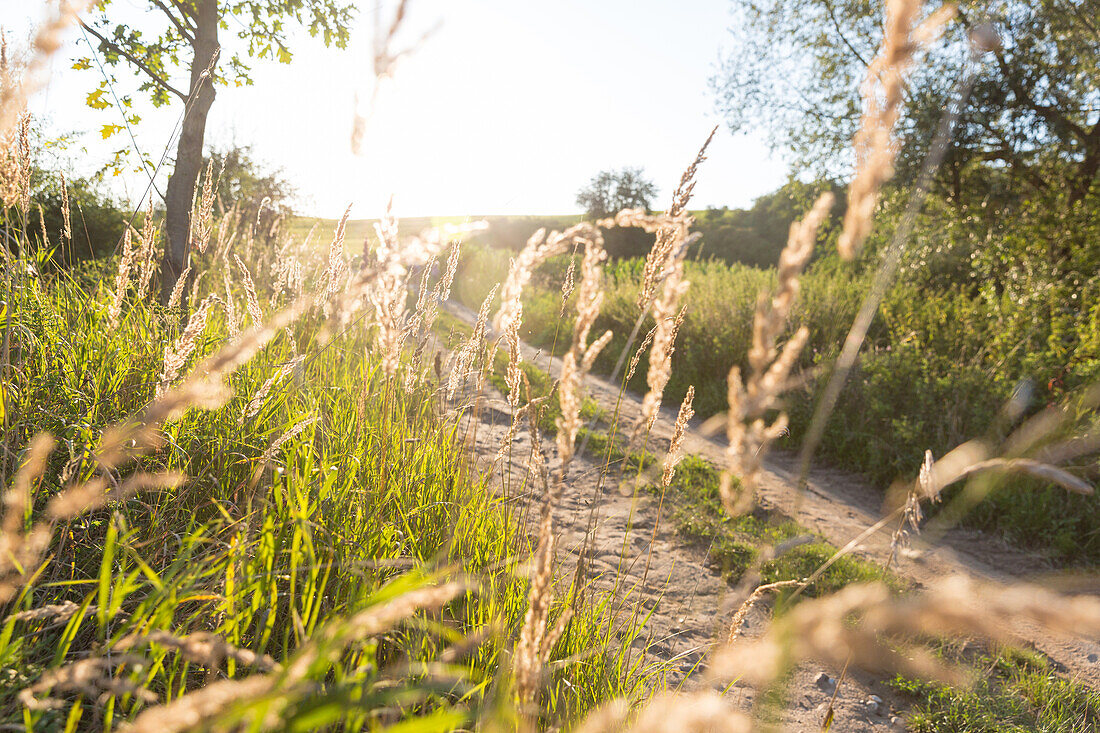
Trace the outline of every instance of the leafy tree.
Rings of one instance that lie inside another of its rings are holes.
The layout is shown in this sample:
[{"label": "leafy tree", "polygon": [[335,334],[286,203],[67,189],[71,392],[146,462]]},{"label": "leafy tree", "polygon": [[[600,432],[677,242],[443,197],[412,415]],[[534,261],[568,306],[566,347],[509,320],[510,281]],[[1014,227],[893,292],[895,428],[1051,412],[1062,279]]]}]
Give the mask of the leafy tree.
[{"label": "leafy tree", "polygon": [[[1087,197],[1100,172],[1100,0],[960,0],[958,15],[915,72],[902,122],[905,144],[898,165],[900,182],[911,181],[970,52],[966,38],[980,23],[992,22],[1002,41],[984,62],[939,182],[943,193],[957,201],[970,194],[976,200],[990,193],[989,171],[1006,171],[1016,193],[1035,195],[1066,190],[1065,204],[1071,207]],[[848,163],[849,144],[860,118],[859,86],[881,40],[883,3],[866,0],[734,0],[736,43],[711,83],[731,129],[758,128],[767,131],[774,146],[792,152],[795,163],[819,174],[835,174]]]},{"label": "leafy tree", "polygon": [[609,170],[598,173],[589,183],[578,192],[576,200],[578,205],[582,206],[589,218],[601,218],[626,208],[643,208],[648,211],[657,191],[656,187],[652,182],[645,178],[643,169],[626,167],[617,171]]},{"label": "leafy tree", "polygon": [[[291,61],[287,20],[305,26],[313,37],[320,36],[325,44],[345,48],[356,9],[351,0],[144,0],[141,4],[148,8],[140,27],[117,22],[110,0],[98,0],[83,28],[99,41],[98,51],[109,68],[123,64],[143,78],[140,90],[148,95],[155,106],[167,105],[175,99],[184,109],[174,168],[165,194],[167,242],[161,273],[161,298],[166,300],[187,263],[190,208],[202,161],[207,116],[215,98],[215,84],[249,84],[251,59],[273,59],[285,64]],[[87,97],[91,107],[107,107],[105,84]],[[233,38],[233,47],[223,52],[219,33],[225,31]],[[91,59],[80,59],[76,68],[91,68]],[[174,77],[186,70],[187,84],[180,84]]]},{"label": "leafy tree", "polygon": [[236,203],[245,221],[261,220],[263,230],[278,218],[293,215],[292,200],[297,192],[291,183],[282,177],[281,171],[268,171],[256,160],[251,145],[233,145],[224,149],[210,151],[206,160],[213,163],[213,171],[221,171],[215,191],[216,199],[224,208]]},{"label": "leafy tree", "polygon": [[[779,255],[788,240],[791,224],[803,217],[819,195],[826,190],[839,195],[840,187],[830,182],[808,184],[793,179],[776,190],[758,197],[749,209],[710,209],[697,213],[695,229],[703,235],[696,256],[721,259],[728,263],[738,262],[759,267],[773,267],[778,263]],[[819,233],[819,240],[827,240],[835,236],[834,231],[844,212],[843,196],[837,195],[832,214]],[[830,248],[822,246],[815,249],[815,256],[828,252]]]}]

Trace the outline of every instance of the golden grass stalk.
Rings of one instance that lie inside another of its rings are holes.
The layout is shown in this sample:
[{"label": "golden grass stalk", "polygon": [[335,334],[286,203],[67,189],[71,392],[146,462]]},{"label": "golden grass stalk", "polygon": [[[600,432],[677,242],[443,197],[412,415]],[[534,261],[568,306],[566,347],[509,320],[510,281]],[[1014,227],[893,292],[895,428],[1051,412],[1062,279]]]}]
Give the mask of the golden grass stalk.
[{"label": "golden grass stalk", "polygon": [[500,333],[506,332],[521,309],[521,301],[523,289],[529,281],[535,268],[548,258],[562,252],[572,232],[568,230],[564,233],[552,232],[548,238],[546,228],[540,228],[528,240],[525,246],[518,255],[510,260],[509,271],[501,291],[501,305],[493,321],[494,329]]},{"label": "golden grass stalk", "polygon": [[243,409],[241,421],[246,420],[257,414],[273,387],[295,369],[304,360],[306,356],[297,356],[282,366],[269,378],[264,382]]},{"label": "golden grass stalk", "polygon": [[[627,209],[597,223],[601,227],[636,227],[656,234],[656,240],[648,258],[639,303],[644,312],[651,308],[655,324],[647,374],[647,391],[643,399],[642,411],[632,435],[631,442],[643,431],[647,434],[659,413],[665,387],[671,375],[671,363],[676,335],[685,313],[678,304],[690,285],[683,277],[684,259],[690,245],[699,236],[689,234],[693,219],[683,208],[689,198],[694,166],[689,171],[687,182],[680,181],[685,192],[678,188],[673,203],[674,213],[650,215],[639,209]],[[635,368],[639,354],[632,363]],[[654,296],[660,285],[660,294]]]},{"label": "golden grass stalk", "polygon": [[[519,347],[519,331],[523,311],[522,294],[536,267],[548,258],[565,251],[570,242],[579,241],[578,237],[587,235],[590,225],[580,224],[561,232],[553,231],[548,236],[545,228],[541,228],[532,235],[517,257],[510,260],[509,271],[503,286],[500,309],[494,318],[494,329],[503,334],[509,349],[509,361],[507,372],[508,399],[514,411],[519,402],[520,364],[522,360]],[[572,263],[567,279],[572,280]]]},{"label": "golden grass stalk", "polygon": [[715,655],[708,673],[715,680],[742,678],[757,686],[771,685],[795,664],[811,659],[840,668],[851,655],[851,663],[875,673],[894,673],[965,686],[969,676],[958,667],[949,666],[931,652],[909,643],[915,638],[981,638],[1004,642],[1013,639],[1013,629],[1028,621],[1051,633],[1100,634],[1100,598],[1062,595],[1025,582],[1004,586],[983,585],[963,576],[954,576],[931,583],[925,592],[898,597],[883,583],[851,585],[827,597],[804,601],[773,622],[762,638],[728,646]]},{"label": "golden grass stalk", "polygon": [[240,664],[266,672],[277,670],[279,666],[270,655],[258,655],[250,650],[239,648],[229,643],[220,635],[209,632],[198,632],[179,637],[165,630],[156,630],[142,634],[136,634],[123,638],[111,646],[113,650],[126,651],[151,644],[171,649],[190,662],[208,667],[217,668],[229,658]]},{"label": "golden grass stalk", "polygon": [[18,208],[23,211],[25,183],[30,167],[29,148],[21,142],[27,137],[26,131],[29,127],[30,115],[23,115],[18,118],[15,126],[11,129],[0,131],[0,203],[5,208]]},{"label": "golden grass stalk", "polygon": [[39,203],[37,206],[39,215],[40,231],[41,240],[43,248],[47,249],[47,250],[51,248],[51,244],[46,227],[44,211],[42,206]]},{"label": "golden grass stalk", "polygon": [[[777,289],[770,299],[762,295],[758,302],[754,318],[753,341],[748,356],[750,371],[748,379],[743,382],[740,368],[733,366],[728,376],[727,449],[727,464],[721,475],[720,491],[725,509],[732,515],[741,515],[752,503],[755,480],[769,446],[778,437],[786,433],[786,415],[780,414],[769,425],[764,419],[767,411],[775,407],[786,385],[790,373],[810,333],[803,327],[797,330],[781,351],[777,347],[778,338],[786,327],[789,314],[798,294],[801,274],[811,257],[818,229],[827,217],[833,202],[832,194],[822,194],[804,219],[791,225],[788,243],[780,254]],[[734,474],[741,480],[740,490],[735,493],[733,481]]]},{"label": "golden grass stalk", "polygon": [[[507,344],[509,359],[506,371],[506,385],[508,389],[508,401],[514,411],[518,406],[520,395],[520,388],[522,377],[519,331],[522,315],[522,303],[520,303],[504,334],[504,339]],[[513,416],[513,422],[517,419]]]},{"label": "golden grass stalk", "polygon": [[109,658],[97,657],[85,659],[45,672],[35,684],[20,691],[18,697],[21,703],[29,709],[36,711],[62,709],[68,702],[55,697],[40,697],[44,693],[79,693],[102,704],[111,696],[131,695],[147,703],[154,703],[159,700],[155,694],[141,686],[113,676],[112,672],[123,666],[133,667],[142,665],[146,662],[144,658],[132,655],[113,655]]},{"label": "golden grass stalk", "polygon": [[238,228],[241,216],[238,205],[235,203],[230,209],[228,213],[222,216],[218,224],[218,234],[212,259],[227,259],[228,254],[238,234]]},{"label": "golden grass stalk", "polygon": [[419,238],[405,247],[400,244],[398,223],[393,213],[391,198],[384,217],[375,227],[379,243],[374,255],[378,268],[372,286],[367,291],[367,299],[374,307],[377,329],[375,336],[375,347],[381,355],[383,373],[391,377],[395,375],[400,364],[401,348],[408,333],[404,326],[404,317],[408,293],[409,264],[418,255],[423,255],[429,262],[437,252],[434,247],[428,249]]},{"label": "golden grass stalk", "polygon": [[631,358],[628,365],[628,369],[626,374],[625,381],[627,384],[633,378],[642,355],[648,349],[654,338],[657,329],[656,325],[648,331],[642,342]]},{"label": "golden grass stalk", "polygon": [[129,477],[120,485],[107,491],[106,479],[97,478],[85,483],[70,486],[52,497],[46,504],[46,519],[34,522],[28,531],[24,531],[31,505],[31,486],[44,474],[47,458],[57,444],[49,434],[41,433],[35,437],[28,449],[26,459],[14,479],[13,488],[4,495],[5,508],[0,539],[0,604],[10,601],[27,580],[34,575],[51,538],[55,522],[71,518],[106,505],[110,501],[123,499],[150,488],[168,488],[180,485],[186,477],[178,473],[170,472],[159,474],[139,473]]},{"label": "golden grass stalk", "polygon": [[674,427],[674,432],[663,467],[662,485],[668,487],[671,483],[675,469],[682,459],[682,445],[686,430],[694,414],[692,404],[695,392],[694,386],[690,385],[681,404]]},{"label": "golden grass stalk", "polygon": [[[8,620],[16,622],[31,623],[39,621],[51,621],[60,622],[67,621],[80,610],[81,606],[71,601],[66,600],[59,604],[53,604],[42,606],[13,614],[9,616]],[[94,612],[95,606],[89,606],[89,612]]]},{"label": "golden grass stalk", "polygon": [[[179,305],[183,290],[187,286],[188,279],[193,267],[189,264],[181,274],[173,288],[167,306],[168,310],[173,310]],[[194,298],[197,293],[193,293],[191,298]],[[197,287],[198,277],[195,283]]]},{"label": "golden grass stalk", "polygon": [[213,296],[208,296],[190,316],[182,334],[175,342],[166,346],[161,373],[158,380],[155,393],[156,400],[161,398],[178,375],[197,347],[199,338],[205,330],[207,324],[209,311],[213,304]]},{"label": "golden grass stalk", "polygon": [[932,487],[937,493],[948,485],[968,478],[978,473],[993,472],[1020,473],[1057,485],[1071,492],[1083,495],[1092,495],[1094,491],[1092,485],[1080,478],[1058,467],[1027,458],[995,458],[976,463],[967,467],[945,482],[943,479]]},{"label": "golden grass stalk", "polygon": [[653,301],[653,314],[656,322],[647,372],[647,391],[643,399],[640,419],[638,425],[648,433],[659,414],[663,398],[663,392],[671,376],[672,370],[671,360],[675,350],[675,341],[686,314],[686,308],[681,309],[675,316],[673,310],[687,291],[689,283],[682,280],[682,262],[679,266],[674,266],[666,279],[662,295]]},{"label": "golden grass stalk", "polygon": [[[145,710],[130,724],[119,729],[127,733],[177,733],[182,731],[209,728],[228,708],[271,696],[272,704],[263,707],[263,718],[244,722],[260,728],[276,728],[282,711],[302,690],[308,670],[320,660],[334,661],[348,644],[386,632],[421,610],[437,610],[469,589],[469,585],[461,580],[435,586],[410,591],[390,601],[369,607],[343,620],[326,626],[298,652],[285,668],[240,679],[222,680],[181,696],[168,703]],[[311,690],[313,686],[305,686],[305,692]]]},{"label": "golden grass stalk", "polygon": [[225,300],[221,301],[225,312],[227,330],[230,338],[237,338],[241,332],[241,325],[238,317],[232,284],[228,268],[223,271],[223,282],[225,293]]},{"label": "golden grass stalk", "polygon": [[351,207],[349,204],[338,223],[329,247],[328,264],[321,281],[316,304],[323,306],[326,316],[331,313],[331,300],[340,292],[342,284],[340,280],[341,273],[346,267],[343,250],[347,222],[350,215]]},{"label": "golden grass stalk", "polygon": [[706,152],[719,127],[715,126],[697,153],[696,157],[684,172],[673,195],[671,204],[666,214],[669,219],[669,224],[661,226],[656,230],[655,244],[647,255],[643,271],[642,285],[637,302],[639,309],[643,311],[647,310],[668,265],[687,236],[687,229],[691,221],[682,218],[693,193],[696,174],[700,165],[706,160]]},{"label": "golden grass stalk", "polygon": [[312,414],[298,421],[272,442],[259,459],[252,475],[252,482],[257,481],[270,462],[278,452],[281,447],[301,434],[312,425],[317,422],[317,414]]},{"label": "golden grass stalk", "polygon": [[922,23],[917,23],[924,0],[887,0],[883,39],[877,55],[868,67],[861,91],[864,107],[859,128],[853,140],[857,170],[849,185],[847,209],[841,234],[838,240],[838,250],[845,259],[855,258],[869,233],[881,186],[893,175],[893,167],[898,148],[893,132],[904,97],[905,79],[916,52],[936,36],[939,29],[956,14],[954,5],[945,5]]},{"label": "golden grass stalk", "polygon": [[[448,301],[460,258],[462,243],[462,239],[454,239],[451,244],[451,248],[444,271],[432,290],[423,307],[418,306],[414,319],[410,327],[410,331],[420,330],[421,335],[413,355],[414,373],[410,373],[410,379],[419,371],[424,350],[426,346],[434,324],[438,316],[440,304]],[[425,271],[425,280],[430,269],[430,265]]]},{"label": "golden grass stalk", "polygon": [[602,264],[606,258],[598,228],[589,227],[573,228],[574,235],[586,243],[576,306],[577,313],[570,350],[564,357],[559,384],[559,402],[562,414],[556,421],[559,468],[554,481],[547,492],[541,510],[539,526],[539,542],[532,561],[529,605],[514,656],[514,672],[517,696],[523,708],[520,713],[531,723],[537,715],[535,707],[543,671],[554,645],[570,619],[570,609],[564,610],[553,627],[548,626],[553,602],[552,581],[557,537],[554,530],[553,513],[561,498],[568,469],[574,454],[576,436],[580,426],[580,409],[583,398],[583,381],[598,354],[611,338],[610,330],[588,345],[588,335],[599,313],[603,297],[602,282]]},{"label": "golden grass stalk", "polygon": [[46,507],[47,516],[55,521],[71,518],[88,511],[93,511],[106,505],[111,502],[124,500],[144,491],[171,489],[181,486],[187,479],[185,474],[177,472],[153,473],[137,473],[127,478],[120,486],[107,489],[106,482],[101,479],[93,479],[85,483],[75,485],[52,497]]},{"label": "golden grass stalk", "polygon": [[252,324],[259,324],[263,322],[263,315],[259,305],[254,282],[252,277],[247,267],[240,257],[234,254],[234,259],[241,273],[242,281],[244,285],[246,297],[246,305],[252,320]]},{"label": "golden grass stalk", "polygon": [[474,369],[477,358],[484,348],[490,308],[499,288],[497,283],[490,291],[481,305],[475,326],[470,335],[455,352],[449,377],[447,399],[453,399],[455,393],[460,386],[465,383]]},{"label": "golden grass stalk", "polygon": [[920,533],[920,523],[923,517],[920,503],[922,499],[930,499],[936,502],[939,498],[939,491],[935,490],[932,483],[933,455],[930,450],[926,450],[924,460],[921,466],[917,482],[911,486],[907,494],[905,503],[901,509],[901,518],[898,527],[892,536],[890,553],[885,566],[889,568],[899,548],[908,546],[910,533]]},{"label": "golden grass stalk", "polygon": [[[252,359],[274,336],[304,315],[310,304],[307,298],[301,298],[292,305],[276,314],[265,323],[253,326],[236,338],[225,344],[216,352],[196,365],[180,385],[169,390],[147,408],[139,423],[145,429],[179,417],[189,408],[216,409],[225,403],[232,394],[224,382],[226,378]],[[122,430],[115,433],[112,440],[116,442],[130,438],[130,431]]]},{"label": "golden grass stalk", "polygon": [[193,208],[189,233],[189,251],[196,248],[199,253],[205,253],[213,230],[213,222],[212,215],[215,198],[214,193],[214,184],[213,159],[208,164],[201,190],[201,195],[197,196]]},{"label": "golden grass stalk", "polygon": [[568,301],[575,289],[576,249],[574,245],[574,250],[561,286],[561,302],[559,318],[563,318]]},{"label": "golden grass stalk", "polygon": [[149,289],[159,258],[159,254],[156,244],[157,229],[153,216],[153,200],[150,196],[148,209],[145,215],[140,236],[141,242],[141,266],[137,290],[139,299],[144,299]]},{"label": "golden grass stalk", "polygon": [[0,536],[0,604],[9,601],[26,576],[33,568],[49,540],[48,533],[36,532],[34,527],[28,532],[24,531],[27,514],[32,504],[32,487],[44,474],[48,457],[57,444],[49,433],[39,433],[32,441],[21,466],[14,476],[12,487],[3,496],[3,532]]},{"label": "golden grass stalk", "polygon": [[739,636],[746,620],[753,607],[769,593],[775,592],[787,588],[805,586],[804,581],[796,580],[787,580],[758,585],[744,602],[739,607],[732,620],[728,636],[728,643],[732,644]]},{"label": "golden grass stalk", "polygon": [[[232,396],[233,392],[225,383],[226,378],[252,359],[273,337],[306,313],[310,305],[309,298],[303,298],[278,313],[262,326],[254,326],[237,338],[223,345],[217,352],[198,363],[178,386],[169,388],[140,414],[111,426],[104,431],[93,453],[98,464],[104,468],[115,468],[149,450],[161,447],[166,439],[157,431],[163,423],[177,419],[191,409],[213,410],[222,407]],[[212,295],[207,299],[212,302],[217,297]]]},{"label": "golden grass stalk", "polygon": [[256,698],[269,693],[274,688],[275,678],[267,675],[255,675],[239,679],[227,679],[214,682],[165,704],[149,708],[140,713],[134,722],[119,727],[120,732],[131,733],[176,733],[208,727],[215,722],[220,714],[241,701]]},{"label": "golden grass stalk", "polygon": [[203,270],[196,275],[193,282],[192,281],[190,296],[188,303],[194,303],[199,302],[199,296],[201,284],[204,277],[207,273],[207,270]]},{"label": "golden grass stalk", "polygon": [[123,250],[115,280],[114,291],[108,309],[109,326],[116,326],[117,322],[130,280],[130,272],[137,248],[133,247],[130,229],[126,228],[123,238]]},{"label": "golden grass stalk", "polygon": [[62,202],[63,228],[62,232],[64,240],[72,241],[71,216],[70,203],[66,181],[63,171],[60,175]]}]

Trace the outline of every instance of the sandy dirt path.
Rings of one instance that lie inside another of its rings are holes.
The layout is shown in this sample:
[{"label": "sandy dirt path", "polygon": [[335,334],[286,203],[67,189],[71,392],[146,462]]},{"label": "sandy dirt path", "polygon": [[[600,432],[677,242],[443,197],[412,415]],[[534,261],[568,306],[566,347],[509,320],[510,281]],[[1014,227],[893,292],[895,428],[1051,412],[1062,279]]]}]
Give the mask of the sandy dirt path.
[{"label": "sandy dirt path", "polygon": [[[570,579],[594,503],[600,519],[595,531],[591,564],[594,590],[623,592],[631,604],[639,598],[651,613],[646,636],[650,654],[672,661],[691,686],[691,672],[723,632],[732,612],[731,590],[709,563],[704,551],[683,545],[671,527],[658,525],[655,533],[656,503],[649,497],[630,498],[608,479],[600,492],[594,491],[600,466],[580,455],[556,520],[562,529],[563,577]],[[796,493],[797,461],[793,453],[779,449],[769,456],[756,493],[760,505],[780,511],[836,546],[844,546],[879,520],[884,495],[855,474],[816,465],[810,473],[808,489],[800,496]],[[1038,579],[1053,568],[1043,557],[1016,549],[985,533],[955,527],[932,542],[923,536],[914,538],[912,551],[893,562],[894,573],[918,586],[955,574],[993,583]],[[903,725],[891,717],[905,703],[872,675],[855,672],[837,697],[835,730],[882,730]],[[1027,623],[1011,629],[1021,643],[1047,655],[1061,673],[1100,689],[1100,644],[1079,637],[1051,635]],[[828,683],[817,678],[823,671],[835,678],[837,671],[807,665],[796,674],[788,693],[786,728],[793,730],[815,730],[830,692]],[[493,456],[506,436],[510,419],[507,402],[489,388],[477,433],[478,455]],[[592,374],[586,382],[587,392],[609,416],[618,408],[622,425],[630,425],[640,412],[641,398],[629,392],[620,396],[618,385]],[[685,451],[721,465],[724,460],[725,440],[704,435],[697,420],[685,437]],[[865,538],[853,555],[883,565],[890,553],[892,525]],[[665,406],[651,433],[649,445],[661,456],[669,444],[678,406]],[[512,474],[509,481],[518,486],[531,445],[525,429],[514,438]],[[523,358],[557,378],[561,361],[523,343]],[[445,308],[460,319],[471,323],[477,316],[460,304],[448,302]],[[736,686],[729,692],[747,707],[752,702],[753,690]],[[749,618],[747,634],[758,634],[766,620],[762,611]],[[514,497],[517,507],[527,506],[538,497]],[[867,705],[873,694],[882,700],[881,705]],[[522,512],[534,517],[536,509]]]}]

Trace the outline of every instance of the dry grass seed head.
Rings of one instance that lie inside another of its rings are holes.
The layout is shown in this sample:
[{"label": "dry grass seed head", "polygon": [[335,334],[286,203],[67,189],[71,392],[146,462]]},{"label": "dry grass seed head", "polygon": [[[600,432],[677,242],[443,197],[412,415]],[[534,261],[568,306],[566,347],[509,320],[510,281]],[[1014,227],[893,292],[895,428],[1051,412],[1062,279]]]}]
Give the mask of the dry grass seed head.
[{"label": "dry grass seed head", "polygon": [[132,695],[148,704],[159,701],[155,694],[141,686],[113,676],[112,672],[122,665],[137,667],[146,664],[146,659],[132,655],[114,655],[109,658],[96,657],[85,659],[54,669],[47,670],[35,684],[20,691],[18,697],[21,703],[29,709],[38,711],[64,708],[67,703],[63,700],[50,697],[40,697],[44,693],[77,692],[102,704],[111,696]]},{"label": "dry grass seed head", "polygon": [[1061,595],[1037,586],[1021,583],[1005,586],[981,585],[963,576],[954,576],[935,582],[920,593],[897,597],[882,583],[851,585],[827,597],[804,601],[774,622],[762,638],[728,646],[714,657],[708,674],[717,681],[740,677],[761,688],[775,682],[794,665],[809,659],[841,667],[851,655],[851,663],[875,673],[899,673],[924,679],[935,679],[956,685],[966,685],[971,676],[965,670],[947,664],[923,648],[907,645],[913,638],[945,638],[976,637],[1008,642],[1020,622],[1031,622],[1052,633],[1100,634],[1100,598]]},{"label": "dry grass seed head", "polygon": [[56,446],[54,438],[47,433],[38,433],[28,446],[25,457],[13,480],[12,487],[4,494],[2,532],[0,536],[0,603],[9,600],[16,586],[14,576],[22,577],[44,549],[43,539],[48,540],[48,534],[36,533],[33,528],[28,534],[24,532],[26,516],[32,504],[32,487],[44,474],[48,457]]},{"label": "dry grass seed head", "polygon": [[893,167],[898,148],[893,133],[904,97],[905,78],[917,50],[931,41],[943,26],[955,13],[955,7],[949,4],[942,7],[918,26],[917,22],[923,6],[923,0],[888,0],[882,42],[877,55],[868,68],[861,92],[864,107],[859,128],[853,140],[856,157],[856,172],[849,185],[847,210],[837,249],[846,260],[855,257],[869,233],[881,186],[893,175]]},{"label": "dry grass seed head", "polygon": [[173,310],[179,306],[183,291],[187,284],[193,267],[189,264],[180,275],[176,282],[171,293],[167,306],[168,310]]},{"label": "dry grass seed head", "polygon": [[500,286],[498,284],[493,286],[481,305],[474,328],[470,335],[455,352],[453,366],[451,370],[448,385],[448,399],[453,399],[455,393],[460,386],[466,382],[473,370],[476,359],[481,352],[485,342],[490,308]]},{"label": "dry grass seed head", "polygon": [[140,235],[141,245],[141,265],[137,290],[139,299],[143,299],[147,294],[159,260],[159,253],[156,242],[157,236],[157,229],[153,214],[153,200],[150,196],[148,208],[145,214]]},{"label": "dry grass seed head", "polygon": [[65,240],[72,241],[71,214],[68,189],[63,171],[60,175],[62,202],[63,228],[62,232]]},{"label": "dry grass seed head", "polygon": [[[201,253],[205,253],[213,230],[212,215],[215,196],[214,161],[210,159],[201,188],[201,195],[197,195],[191,217],[191,226],[189,232],[189,250],[196,249]],[[224,161],[223,168],[218,175],[219,180],[224,169]]]},{"label": "dry grass seed head", "polygon": [[182,636],[177,636],[167,631],[158,630],[135,635],[124,638],[112,646],[114,650],[127,651],[139,646],[154,644],[178,652],[186,661],[217,669],[226,659],[231,659],[240,664],[268,672],[278,669],[279,665],[268,655],[258,655],[247,649],[242,649],[230,644],[220,635],[209,632],[198,632]]},{"label": "dry grass seed head", "polygon": [[583,380],[598,354],[611,338],[610,330],[591,344],[587,344],[588,334],[599,313],[602,297],[602,264],[606,257],[599,231],[593,227],[571,229],[584,240],[585,250],[576,305],[577,313],[571,347],[564,358],[559,384],[559,402],[562,414],[557,421],[557,446],[560,465],[557,476],[547,492],[541,510],[537,547],[532,562],[529,605],[514,656],[514,670],[517,697],[523,706],[522,714],[530,721],[536,716],[534,708],[544,669],[553,646],[563,631],[571,614],[567,608],[553,627],[548,626],[553,602],[552,582],[556,539],[552,512],[560,500],[567,470],[573,456],[576,436],[580,426]]},{"label": "dry grass seed head", "polygon": [[246,420],[257,414],[273,387],[304,361],[305,356],[297,356],[282,366],[270,377],[266,380],[252,397],[243,409],[241,420]]},{"label": "dry grass seed head", "polygon": [[109,325],[115,326],[117,322],[130,280],[130,270],[135,257],[136,249],[133,245],[131,232],[128,227],[124,232],[123,239],[123,251],[119,263],[115,281],[114,291],[108,307],[108,315]]},{"label": "dry grass seed head", "polygon": [[[827,193],[820,196],[806,216],[791,226],[788,242],[780,256],[776,292],[769,298],[762,293],[758,300],[753,327],[753,341],[748,356],[750,371],[748,379],[743,381],[741,370],[735,365],[728,374],[727,449],[727,464],[721,474],[720,491],[725,509],[732,515],[740,515],[752,505],[755,479],[770,445],[775,439],[787,433],[786,415],[780,414],[770,425],[764,419],[767,411],[776,405],[810,333],[804,327],[797,330],[781,351],[777,348],[778,338],[786,327],[789,315],[798,294],[801,274],[811,258],[818,230],[827,217],[833,202],[833,196]],[[740,486],[735,490],[733,476],[739,476]]]},{"label": "dry grass seed head", "polygon": [[121,501],[144,491],[173,489],[182,485],[186,480],[186,475],[178,472],[138,473],[129,477],[119,486],[105,491],[107,484],[98,478],[69,488],[51,498],[46,509],[48,517],[55,521],[72,518],[86,512],[98,509],[113,501]]},{"label": "dry grass seed head", "polygon": [[209,312],[214,302],[212,296],[208,296],[190,316],[182,334],[175,342],[165,347],[162,370],[157,385],[155,394],[156,398],[160,398],[179,374],[198,346],[198,340],[205,330],[207,324]]},{"label": "dry grass seed head", "polygon": [[254,282],[252,277],[247,267],[240,257],[234,254],[234,259],[240,271],[246,294],[246,304],[254,325],[262,323],[263,319],[263,315],[259,305]]},{"label": "dry grass seed head", "polygon": [[682,444],[688,426],[694,414],[692,404],[695,392],[694,386],[690,385],[681,404],[674,427],[674,432],[666,458],[664,462],[662,478],[662,485],[666,487],[670,485],[676,467],[682,458]]}]

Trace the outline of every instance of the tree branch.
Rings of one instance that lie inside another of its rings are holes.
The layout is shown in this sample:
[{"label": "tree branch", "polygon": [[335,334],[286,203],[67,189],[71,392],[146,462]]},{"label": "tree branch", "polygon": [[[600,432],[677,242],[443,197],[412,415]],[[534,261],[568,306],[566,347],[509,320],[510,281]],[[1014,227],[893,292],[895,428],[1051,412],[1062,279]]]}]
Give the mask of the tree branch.
[{"label": "tree branch", "polygon": [[839,37],[844,44],[855,57],[864,67],[868,67],[869,63],[849,41],[843,32],[836,17],[834,8],[831,0],[825,0],[825,6],[830,19]]},{"label": "tree branch", "polygon": [[154,83],[177,96],[182,100],[186,101],[188,96],[174,87],[165,79],[151,69],[146,64],[118,45],[101,34],[88,24],[81,21],[82,27],[101,41],[104,45],[117,53],[133,65],[145,73]]},{"label": "tree branch", "polygon": [[[999,69],[1005,82],[1011,90],[1018,103],[1037,114],[1053,128],[1061,127],[1069,131],[1083,143],[1087,140],[1088,134],[1082,127],[1063,114],[1054,106],[1040,104],[1031,97],[1027,90],[1013,73],[1004,55],[1003,47],[993,51]],[[969,34],[972,27],[967,17],[962,10],[958,9],[957,14],[960,21]]]},{"label": "tree branch", "polygon": [[189,20],[194,20],[194,16],[190,10],[182,3],[178,0],[170,0],[175,7],[180,11],[181,15]]},{"label": "tree branch", "polygon": [[161,9],[180,33],[186,41],[194,45],[195,41],[192,29],[184,25],[161,0],[151,0],[155,5]]}]

